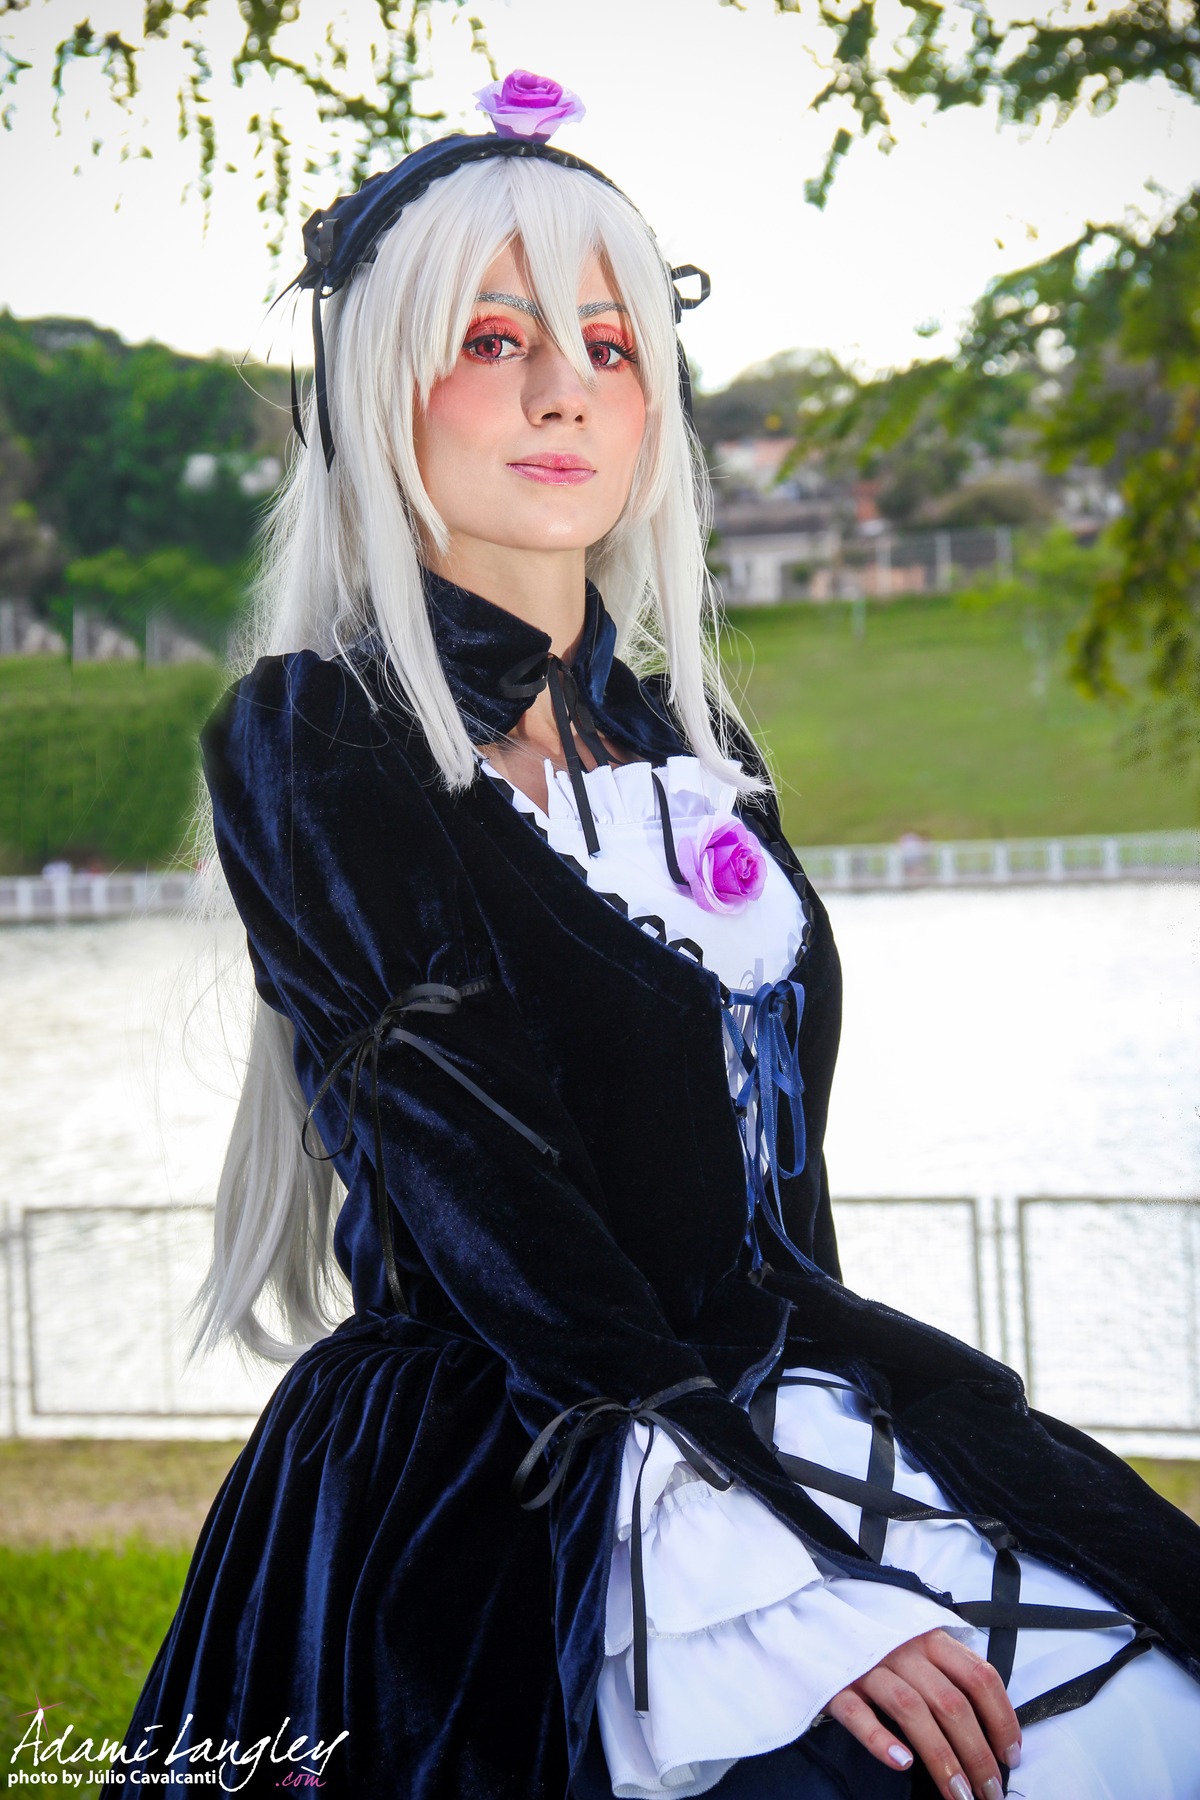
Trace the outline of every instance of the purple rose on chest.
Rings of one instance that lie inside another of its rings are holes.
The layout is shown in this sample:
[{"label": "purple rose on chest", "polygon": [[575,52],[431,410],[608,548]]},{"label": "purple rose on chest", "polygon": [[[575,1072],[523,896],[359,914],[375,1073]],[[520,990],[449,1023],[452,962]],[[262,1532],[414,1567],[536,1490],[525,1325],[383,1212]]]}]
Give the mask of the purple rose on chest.
[{"label": "purple rose on chest", "polygon": [[678,862],[692,896],[704,910],[714,913],[736,913],[763,892],[767,871],[766,855],[752,832],[735,817],[707,819],[695,833],[681,836],[676,845]]}]

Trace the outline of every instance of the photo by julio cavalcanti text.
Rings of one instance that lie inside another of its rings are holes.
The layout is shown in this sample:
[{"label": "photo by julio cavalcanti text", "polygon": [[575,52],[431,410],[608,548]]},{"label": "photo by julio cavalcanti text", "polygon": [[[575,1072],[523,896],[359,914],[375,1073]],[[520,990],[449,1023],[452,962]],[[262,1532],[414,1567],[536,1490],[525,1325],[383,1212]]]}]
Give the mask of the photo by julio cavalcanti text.
[{"label": "photo by julio cavalcanti text", "polygon": [[[350,1735],[344,1728],[327,1744],[322,1737],[313,1742],[307,1733],[285,1737],[293,1721],[287,1716],[274,1733],[242,1744],[239,1740],[203,1738],[186,1744],[193,1716],[190,1712],[169,1750],[151,1737],[158,1725],[146,1726],[135,1747],[109,1738],[72,1737],[75,1728],[68,1724],[51,1738],[42,1739],[46,1713],[39,1707],[21,1741],[13,1749],[4,1785],[9,1789],[46,1785],[66,1790],[101,1787],[136,1789],[209,1786],[227,1793],[241,1792],[254,1777],[266,1758],[272,1786],[288,1789],[324,1788],[329,1760]],[[25,1757],[29,1766],[12,1767]]]}]

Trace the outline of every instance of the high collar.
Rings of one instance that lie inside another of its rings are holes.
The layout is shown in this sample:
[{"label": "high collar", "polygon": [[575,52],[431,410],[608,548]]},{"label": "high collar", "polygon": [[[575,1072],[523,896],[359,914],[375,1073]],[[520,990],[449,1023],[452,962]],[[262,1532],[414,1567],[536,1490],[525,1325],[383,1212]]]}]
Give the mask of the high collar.
[{"label": "high collar", "polygon": [[[534,694],[514,695],[505,691],[506,681],[527,686],[546,670],[552,636],[499,605],[425,569],[423,578],[430,623],[448,684],[466,724],[478,741],[488,741],[510,731],[531,703]],[[616,628],[595,585],[585,583],[585,619],[580,641],[570,667],[588,702],[600,709],[615,650]]]}]

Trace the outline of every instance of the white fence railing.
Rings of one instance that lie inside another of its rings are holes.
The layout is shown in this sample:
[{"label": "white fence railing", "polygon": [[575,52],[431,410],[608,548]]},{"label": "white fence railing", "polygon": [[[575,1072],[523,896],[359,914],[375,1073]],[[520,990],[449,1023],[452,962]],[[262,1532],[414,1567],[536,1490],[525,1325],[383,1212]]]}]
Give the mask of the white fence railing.
[{"label": "white fence railing", "polygon": [[[1122,1453],[1200,1458],[1200,1200],[992,1197],[916,1199],[845,1198],[834,1204],[847,1284],[973,1343],[1022,1372],[1033,1405],[1088,1430]],[[213,1213],[206,1206],[39,1207],[10,1202],[0,1246],[0,1436],[246,1437],[282,1371],[275,1367],[247,1373],[230,1349],[185,1368],[185,1308],[207,1264]]]},{"label": "white fence railing", "polygon": [[0,923],[80,921],[182,911],[187,903],[195,876],[188,870],[93,874],[81,873],[58,877],[0,877]]},{"label": "white fence railing", "polygon": [[907,840],[892,844],[800,848],[798,854],[816,887],[830,891],[876,890],[933,886],[978,886],[1136,880],[1200,879],[1200,830],[1037,839],[942,841]]},{"label": "white fence railing", "polygon": [[[816,886],[829,891],[1121,880],[1200,879],[1200,830],[1099,836],[951,842],[913,840],[893,844],[809,847],[800,849],[801,860]],[[0,924],[89,920],[181,911],[187,904],[194,878],[187,869],[154,873],[75,874],[52,877],[0,877]]]}]

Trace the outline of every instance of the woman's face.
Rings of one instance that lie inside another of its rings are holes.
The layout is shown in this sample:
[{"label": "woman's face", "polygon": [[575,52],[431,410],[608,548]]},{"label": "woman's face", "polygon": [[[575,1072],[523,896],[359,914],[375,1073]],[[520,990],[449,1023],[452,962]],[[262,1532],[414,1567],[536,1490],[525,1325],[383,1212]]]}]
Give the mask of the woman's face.
[{"label": "woman's face", "polygon": [[586,386],[543,328],[514,252],[510,247],[489,266],[454,370],[435,385],[413,428],[416,458],[427,493],[451,533],[450,564],[483,544],[527,551],[583,551],[613,527],[625,505],[645,427],[645,403],[630,326],[610,279],[594,255],[584,270],[578,291],[580,326],[597,379]]}]

